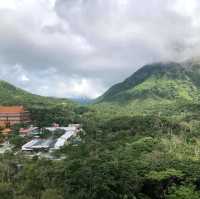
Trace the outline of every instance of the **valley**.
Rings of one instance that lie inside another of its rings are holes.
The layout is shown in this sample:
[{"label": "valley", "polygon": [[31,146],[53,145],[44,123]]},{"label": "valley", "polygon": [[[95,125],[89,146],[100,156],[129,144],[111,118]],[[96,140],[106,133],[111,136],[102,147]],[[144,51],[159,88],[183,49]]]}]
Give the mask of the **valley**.
[{"label": "valley", "polygon": [[53,199],[73,198],[78,199],[82,198],[101,199],[123,199],[127,198],[146,199],[173,199],[181,194],[191,199],[198,199],[200,195],[199,191],[200,167],[200,106],[199,97],[200,93],[199,74],[200,65],[191,65],[187,66],[176,63],[160,63],[145,66],[123,82],[114,86],[92,104],[83,105],[64,99],[57,99],[38,96],[33,95],[4,82],[0,83],[0,104],[3,106],[24,105],[29,112],[32,125],[42,128],[50,126],[54,123],[64,126],[80,123],[84,131],[80,133],[78,141],[67,143],[54,152],[55,158],[51,159],[44,155],[36,155],[27,156],[19,151],[26,142],[18,140],[20,127],[25,124],[15,125],[11,127],[12,132],[6,139],[12,144],[13,150],[2,153],[0,167],[0,187],[9,198],[20,199],[47,199],[42,196],[50,193]]}]

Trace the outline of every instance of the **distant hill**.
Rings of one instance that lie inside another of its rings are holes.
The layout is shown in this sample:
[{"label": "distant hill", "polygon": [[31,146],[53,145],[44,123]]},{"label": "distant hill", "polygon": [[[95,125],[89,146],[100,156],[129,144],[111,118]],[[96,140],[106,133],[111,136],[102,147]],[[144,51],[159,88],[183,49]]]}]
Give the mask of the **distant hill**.
[{"label": "distant hill", "polygon": [[188,62],[180,63],[171,62],[169,63],[157,63],[146,65],[144,66],[124,81],[111,87],[105,94],[98,98],[95,107],[97,111],[101,111],[101,113],[113,114],[113,115],[118,113],[125,114],[147,114],[150,112],[166,112],[170,109],[177,109],[181,105],[190,103],[191,104],[198,104],[200,95],[200,62],[186,61]]},{"label": "distant hill", "polygon": [[94,101],[92,99],[85,97],[78,97],[74,98],[71,98],[69,99],[75,102],[77,102],[82,105],[86,105],[91,103]]},{"label": "distant hill", "polygon": [[67,99],[60,99],[49,97],[45,97],[33,94],[16,87],[5,81],[0,81],[0,105],[15,105],[34,106],[53,106],[57,105],[70,106],[76,105],[73,102]]},{"label": "distant hill", "polygon": [[123,82],[115,85],[108,90],[99,100],[104,102],[107,101],[112,101],[125,102],[138,99],[145,99],[149,98],[158,99],[168,99],[170,100],[177,99],[196,100],[200,90],[200,65],[197,64],[193,65],[188,65],[176,63],[157,63],[155,64],[147,65],[143,67]]}]

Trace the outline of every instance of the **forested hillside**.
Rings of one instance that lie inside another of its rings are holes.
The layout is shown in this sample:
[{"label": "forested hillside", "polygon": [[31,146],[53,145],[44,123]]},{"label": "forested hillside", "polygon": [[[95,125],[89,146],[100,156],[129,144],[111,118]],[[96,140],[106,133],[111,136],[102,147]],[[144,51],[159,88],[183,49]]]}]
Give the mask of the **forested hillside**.
[{"label": "forested hillside", "polygon": [[35,156],[28,158],[21,153],[12,152],[0,156],[1,160],[0,167],[0,195],[5,199],[105,199],[200,199],[200,132],[199,73],[200,65],[169,63],[169,64],[155,64],[145,66],[124,82],[113,87],[100,98],[96,104],[85,106],[76,106],[71,109],[57,109],[57,106],[49,109],[45,106],[38,109],[30,109],[35,121],[41,127],[55,120],[64,124],[71,122],[81,123],[83,128],[80,143],[67,145],[55,153],[57,160],[51,160]]},{"label": "forested hillside", "polygon": [[123,82],[115,85],[108,90],[99,100],[100,101],[108,102],[109,101],[114,102],[116,101],[120,103],[138,99],[143,100],[147,98],[160,99],[167,99],[171,100],[175,99],[196,100],[199,93],[200,83],[199,76],[200,78],[200,64],[187,63],[176,63],[173,62],[169,63],[158,63],[146,65],[140,69],[135,73]]},{"label": "forested hillside", "polygon": [[199,128],[190,127],[187,123],[182,123],[155,116],[137,116],[133,117],[123,117],[110,120],[106,122],[90,120],[82,121],[85,132],[81,135],[82,141],[79,145],[70,145],[66,146],[57,152],[57,156],[64,156],[65,160],[53,160],[33,158],[28,160],[21,154],[16,155],[8,153],[1,157],[0,178],[1,176],[0,190],[1,196],[5,199],[66,199],[70,198],[79,199],[122,199],[126,198],[135,199],[198,199],[200,196],[199,186],[200,172],[200,156],[199,152],[200,142]]},{"label": "forested hillside", "polygon": [[50,106],[59,105],[73,105],[75,104],[71,101],[66,99],[61,99],[50,97],[46,97],[32,94],[28,92],[14,86],[4,81],[0,81],[0,104],[3,105],[15,105],[34,106],[47,106],[52,105]]},{"label": "forested hillside", "polygon": [[4,81],[0,81],[0,105],[6,105],[10,106],[15,105],[22,105],[26,107],[30,112],[32,122],[36,125],[39,126],[46,126],[50,125],[55,122],[57,122],[63,125],[70,123],[68,122],[73,122],[76,116],[75,111],[78,106],[78,104],[67,99],[62,99],[50,97],[46,97],[32,94],[28,92],[14,86]]},{"label": "forested hillside", "polygon": [[[170,63],[159,63],[147,65],[144,66],[123,82],[115,85],[108,90],[104,95],[97,99],[96,103],[93,107],[99,116],[103,114],[105,117],[127,115],[153,114],[157,114],[165,116],[179,115],[183,114],[179,110],[187,109],[189,104],[198,104],[200,95],[200,64],[191,62],[177,63],[172,62]],[[187,113],[190,110],[186,110]]]}]

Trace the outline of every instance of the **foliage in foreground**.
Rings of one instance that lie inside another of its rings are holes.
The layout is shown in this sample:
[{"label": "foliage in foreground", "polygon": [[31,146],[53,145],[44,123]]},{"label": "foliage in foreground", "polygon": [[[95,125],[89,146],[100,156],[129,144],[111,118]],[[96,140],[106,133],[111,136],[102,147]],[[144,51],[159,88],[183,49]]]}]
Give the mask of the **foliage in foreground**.
[{"label": "foliage in foreground", "polygon": [[87,133],[82,135],[82,142],[77,146],[69,145],[62,149],[57,155],[65,156],[66,160],[49,160],[34,158],[29,160],[21,155],[15,155],[10,153],[0,156],[0,193],[3,199],[62,199],[124,199],[172,199],[187,198],[190,194],[195,199],[199,197],[200,183],[200,155],[198,151],[200,141],[199,134],[194,138],[191,131],[186,128],[184,124],[164,118],[152,116],[138,117],[117,118],[106,122],[97,122],[90,120],[83,120],[83,124]]}]

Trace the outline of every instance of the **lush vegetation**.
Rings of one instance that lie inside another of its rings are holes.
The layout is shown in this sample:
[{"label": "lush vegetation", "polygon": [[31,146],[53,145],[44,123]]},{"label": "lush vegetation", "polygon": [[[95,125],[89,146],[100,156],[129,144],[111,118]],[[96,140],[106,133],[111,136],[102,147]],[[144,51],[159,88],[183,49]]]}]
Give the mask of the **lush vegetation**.
[{"label": "lush vegetation", "polygon": [[195,100],[198,95],[200,83],[198,78],[200,74],[199,69],[200,65],[193,65],[191,64],[187,65],[183,64],[183,65],[176,63],[160,63],[156,64],[147,65],[143,67],[123,82],[115,85],[108,90],[104,95],[96,101],[119,102],[126,102],[132,100],[150,98],[158,98],[173,99],[182,98],[188,100]]},{"label": "lush vegetation", "polygon": [[69,105],[73,106],[75,104],[71,101],[66,99],[61,99],[50,97],[45,97],[37,95],[32,94],[14,86],[4,81],[0,81],[0,104],[3,105],[23,105],[28,107],[31,106],[42,106],[42,107],[58,105]]},{"label": "lush vegetation", "polygon": [[[180,115],[179,107],[182,110],[190,104],[199,104],[200,90],[200,81],[199,83],[200,72],[199,71],[200,65],[192,64],[187,65],[183,64],[173,63],[159,63],[157,64],[147,65],[143,67],[123,82],[113,86],[101,97],[97,99],[96,104],[91,106],[91,107],[101,118],[103,114],[107,118],[118,116],[142,115],[157,114],[161,115],[166,116]],[[185,112],[187,113],[187,108]]]},{"label": "lush vegetation", "polygon": [[65,124],[73,121],[75,117],[75,111],[78,107],[79,106],[75,103],[67,99],[61,99],[49,97],[45,97],[37,95],[32,94],[16,87],[4,81],[0,81],[0,105],[10,105],[8,106],[17,105],[22,105],[24,106],[29,110],[31,114],[31,118],[34,124],[40,126],[50,125],[54,122],[58,122],[61,124]]},{"label": "lush vegetation", "polygon": [[[52,160],[36,157],[28,158],[20,153],[8,153],[0,156],[0,195],[2,199],[128,199],[200,199],[200,125],[199,78],[198,66],[194,65],[187,69],[178,64],[172,64],[163,65],[159,64],[146,66],[137,72],[123,83],[113,87],[93,105],[85,106],[54,104],[43,105],[35,104],[29,107],[33,122],[39,126],[50,125],[53,121],[64,125],[73,122],[82,123],[84,130],[81,135],[81,141],[78,145],[72,143],[57,151],[57,160]],[[11,141],[16,150],[24,140],[12,135]]]},{"label": "lush vegetation", "polygon": [[15,155],[7,153],[1,156],[0,173],[1,182],[0,187],[1,196],[6,199],[17,198],[28,198],[41,199],[45,198],[62,199],[72,198],[83,199],[89,198],[94,199],[114,198],[161,199],[198,198],[200,193],[199,190],[200,168],[200,135],[194,136],[188,127],[175,121],[171,121],[165,118],[142,116],[138,117],[117,118],[106,122],[99,122],[84,120],[83,124],[87,133],[82,133],[82,142],[78,145],[68,145],[58,152],[58,156],[66,156],[65,160],[48,160],[35,158],[29,159],[25,158],[22,154]]}]

